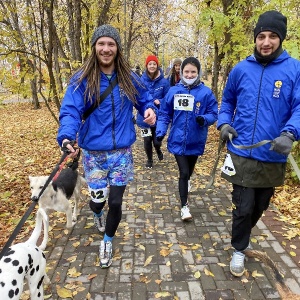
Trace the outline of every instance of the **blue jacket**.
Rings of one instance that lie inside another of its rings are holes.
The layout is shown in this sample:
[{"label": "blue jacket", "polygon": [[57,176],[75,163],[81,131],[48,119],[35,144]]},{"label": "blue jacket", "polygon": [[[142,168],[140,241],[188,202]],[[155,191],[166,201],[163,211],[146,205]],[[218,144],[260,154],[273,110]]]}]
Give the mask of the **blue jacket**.
[{"label": "blue jacket", "polygon": [[[156,136],[165,136],[167,132],[170,122],[171,126],[167,146],[170,153],[178,155],[203,155],[208,134],[208,126],[212,125],[217,119],[218,105],[214,95],[211,90],[202,83],[190,89],[179,82],[176,86],[171,87],[165,98],[165,100],[162,104],[159,112],[156,130]],[[189,111],[174,109],[174,95],[186,94],[194,96],[194,104],[191,112]],[[204,126],[199,125],[196,120],[196,116],[203,116],[205,120]]]},{"label": "blue jacket", "polygon": [[[253,55],[248,57],[234,67],[229,76],[224,92],[221,106],[219,112],[218,123],[218,127],[226,123],[232,126],[238,132],[238,137],[234,138],[233,142],[238,145],[251,145],[264,140],[272,140],[279,136],[281,132],[286,131],[292,132],[296,139],[299,140],[300,132],[300,61],[291,58],[285,50],[279,57],[265,66],[257,62]],[[228,149],[237,155],[244,157],[253,159],[264,162],[276,162],[281,163],[286,162],[287,157],[276,152],[269,150],[270,144],[250,150],[240,150],[233,147],[230,142],[227,145]]]},{"label": "blue jacket", "polygon": [[[165,78],[164,77],[163,72],[160,68],[160,76],[156,78],[153,80],[148,76],[147,72],[144,72],[141,77],[141,80],[146,88],[147,88],[153,99],[154,100],[158,99],[161,103],[162,102],[170,87],[169,81]],[[137,117],[136,122],[139,127],[144,128],[149,128],[150,126],[143,121],[144,119],[143,115],[139,113],[137,113]]]},{"label": "blue jacket", "polygon": [[[60,126],[58,131],[57,140],[61,146],[63,139],[76,140],[78,132],[78,146],[86,150],[105,151],[124,148],[132,145],[136,139],[136,135],[133,120],[133,104],[119,87],[117,84],[113,90],[93,113],[89,116],[85,122],[82,122],[82,115],[92,103],[84,104],[84,94],[87,82],[85,79],[78,87],[74,78],[67,88],[62,104],[59,118],[60,122]],[[133,82],[139,93],[135,107],[142,115],[146,109],[151,107],[156,111],[152,98],[148,91],[142,85],[137,83],[136,81],[140,82],[138,76],[132,72]],[[101,73],[101,92],[105,91],[109,84],[109,80],[105,74]],[[111,80],[117,75],[113,73]]]}]

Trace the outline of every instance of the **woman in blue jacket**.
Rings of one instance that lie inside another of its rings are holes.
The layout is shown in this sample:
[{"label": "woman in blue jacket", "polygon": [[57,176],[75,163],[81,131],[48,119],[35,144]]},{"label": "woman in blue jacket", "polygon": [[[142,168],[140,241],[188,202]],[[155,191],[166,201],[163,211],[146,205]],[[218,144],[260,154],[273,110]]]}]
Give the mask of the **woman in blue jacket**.
[{"label": "woman in blue jacket", "polygon": [[214,95],[211,90],[200,81],[201,73],[201,66],[199,60],[193,57],[188,57],[182,62],[181,69],[181,79],[180,83],[173,87],[171,87],[162,104],[158,116],[156,134],[159,141],[166,135],[170,122],[171,126],[167,146],[170,153],[174,154],[179,170],[179,191],[181,203],[181,219],[184,221],[192,218],[188,204],[188,187],[190,178],[194,170],[195,165],[199,156],[203,154],[208,134],[208,126],[212,125],[217,119],[218,106]]},{"label": "woman in blue jacket", "polygon": [[[144,85],[149,91],[154,101],[154,105],[159,108],[164,97],[167,93],[170,87],[168,80],[164,78],[163,71],[159,67],[159,63],[158,58],[154,55],[149,55],[146,59],[146,71],[142,74],[141,79]],[[153,146],[155,149],[159,160],[163,160],[163,154],[161,150],[161,141],[157,141],[156,136],[156,127],[146,124],[142,115],[138,113],[137,116],[137,124],[141,129],[141,134],[144,140],[144,147],[147,158],[146,167],[151,169],[153,165]]]}]

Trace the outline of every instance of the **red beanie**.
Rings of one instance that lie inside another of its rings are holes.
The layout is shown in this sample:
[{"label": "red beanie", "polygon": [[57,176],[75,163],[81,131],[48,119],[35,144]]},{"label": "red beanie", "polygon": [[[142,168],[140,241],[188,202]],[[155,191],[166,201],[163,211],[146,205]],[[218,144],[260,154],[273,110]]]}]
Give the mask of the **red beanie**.
[{"label": "red beanie", "polygon": [[159,64],[158,58],[154,55],[150,55],[146,58],[146,62],[145,65],[147,66],[150,61],[153,61],[157,63],[158,66]]}]

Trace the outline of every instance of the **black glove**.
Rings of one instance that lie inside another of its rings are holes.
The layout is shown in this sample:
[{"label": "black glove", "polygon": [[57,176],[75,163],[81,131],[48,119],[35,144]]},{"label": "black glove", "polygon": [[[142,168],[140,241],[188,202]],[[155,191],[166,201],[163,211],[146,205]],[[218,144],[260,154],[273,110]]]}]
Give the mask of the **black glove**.
[{"label": "black glove", "polygon": [[202,116],[197,116],[196,119],[197,123],[201,126],[204,126],[205,124],[205,118]]},{"label": "black glove", "polygon": [[292,133],[287,132],[283,132],[280,136],[274,139],[271,144],[270,150],[272,150],[284,155],[289,155],[289,154],[291,151],[293,144],[294,140],[295,142],[295,138]]},{"label": "black glove", "polygon": [[238,134],[235,129],[228,124],[225,124],[221,126],[220,136],[221,140],[226,141],[229,139],[229,134],[230,132],[233,136],[234,137],[238,137]]},{"label": "black glove", "polygon": [[62,151],[65,153],[70,153],[70,151],[67,147],[67,145],[71,144],[71,145],[74,149],[74,146],[76,142],[77,141],[72,140],[74,141],[65,141],[62,146],[61,148],[61,152]]},{"label": "black glove", "polygon": [[157,136],[156,139],[159,143],[160,142],[164,139],[164,136]]}]

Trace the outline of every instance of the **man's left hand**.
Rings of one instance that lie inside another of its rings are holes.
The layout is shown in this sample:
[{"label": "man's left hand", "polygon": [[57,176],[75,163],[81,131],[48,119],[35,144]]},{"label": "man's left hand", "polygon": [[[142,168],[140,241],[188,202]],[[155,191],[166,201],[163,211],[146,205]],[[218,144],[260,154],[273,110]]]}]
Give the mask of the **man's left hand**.
[{"label": "man's left hand", "polygon": [[156,121],[156,115],[152,108],[147,108],[149,109],[145,110],[144,115],[144,122],[148,124],[149,125],[155,125]]},{"label": "man's left hand", "polygon": [[290,133],[283,132],[280,136],[274,139],[271,144],[270,150],[272,150],[284,155],[289,155],[292,149],[293,143],[295,140],[295,139]]}]

